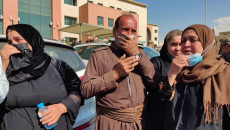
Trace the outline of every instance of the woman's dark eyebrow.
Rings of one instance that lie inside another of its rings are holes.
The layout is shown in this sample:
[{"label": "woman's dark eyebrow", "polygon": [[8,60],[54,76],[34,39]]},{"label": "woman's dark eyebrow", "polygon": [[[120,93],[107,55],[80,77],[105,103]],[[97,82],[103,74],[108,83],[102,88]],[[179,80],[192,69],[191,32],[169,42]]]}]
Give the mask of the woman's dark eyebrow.
[{"label": "woman's dark eyebrow", "polygon": [[21,39],[21,37],[20,36],[17,36],[13,37],[13,39]]}]

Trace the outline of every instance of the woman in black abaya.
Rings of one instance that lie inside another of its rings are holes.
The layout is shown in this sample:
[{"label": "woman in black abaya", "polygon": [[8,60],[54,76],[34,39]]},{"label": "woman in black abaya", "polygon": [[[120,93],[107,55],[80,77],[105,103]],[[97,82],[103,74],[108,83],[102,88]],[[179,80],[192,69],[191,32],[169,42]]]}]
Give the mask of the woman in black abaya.
[{"label": "woman in black abaya", "polygon": [[[57,123],[53,130],[71,130],[79,109],[81,101],[80,90],[80,86],[81,82],[73,69],[69,65],[62,61],[55,59],[53,59],[44,52],[44,42],[39,32],[30,25],[22,24],[8,26],[6,32],[6,36],[8,40],[8,44],[4,45],[1,51],[1,55],[5,72],[10,84],[9,92],[5,100],[1,105],[0,116],[1,130],[40,130],[45,129],[43,124],[51,125]],[[39,118],[37,112],[37,104],[41,103],[42,101],[49,109],[44,113],[42,119]]]},{"label": "woman in black abaya", "polygon": [[[166,124],[164,122],[167,104],[168,104],[171,93],[168,93],[168,89],[162,86],[164,81],[165,82],[166,82],[164,78],[162,78],[162,79],[163,80],[159,81],[159,84],[155,84],[155,89],[150,90],[148,96],[147,95],[148,103],[147,102],[148,110],[148,114],[150,119],[151,125],[152,130],[162,130]],[[163,46],[161,50],[160,51],[160,55],[161,56],[150,59],[156,69],[161,73],[162,77],[166,77],[166,75],[168,72],[173,58],[177,56],[181,55],[181,48],[180,43],[181,45],[181,39],[182,31],[180,30],[173,30],[169,32],[165,38]]]}]

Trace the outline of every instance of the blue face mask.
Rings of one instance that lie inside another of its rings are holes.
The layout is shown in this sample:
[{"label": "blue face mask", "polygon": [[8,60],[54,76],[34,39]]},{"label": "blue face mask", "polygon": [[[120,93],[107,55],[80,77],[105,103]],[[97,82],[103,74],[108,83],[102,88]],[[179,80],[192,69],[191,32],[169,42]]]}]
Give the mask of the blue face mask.
[{"label": "blue face mask", "polygon": [[202,58],[201,53],[198,53],[194,54],[188,55],[188,64],[189,66],[193,66],[197,64],[202,61]]},{"label": "blue face mask", "polygon": [[215,39],[202,53],[202,55],[201,57],[201,53],[197,53],[189,55],[188,56],[188,64],[189,66],[193,66],[197,64],[202,61],[202,58],[209,50],[215,43]]},{"label": "blue face mask", "polygon": [[[129,35],[133,41],[134,38],[134,35]],[[124,40],[118,39],[118,43],[123,41]],[[120,36],[121,37],[127,39],[126,36],[122,36],[124,35]]]}]

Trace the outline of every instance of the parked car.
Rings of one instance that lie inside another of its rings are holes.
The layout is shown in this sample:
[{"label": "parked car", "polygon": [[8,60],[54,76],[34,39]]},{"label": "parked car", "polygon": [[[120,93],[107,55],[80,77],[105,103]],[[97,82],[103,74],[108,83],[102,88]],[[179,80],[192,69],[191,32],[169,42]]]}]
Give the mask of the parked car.
[{"label": "parked car", "polygon": [[[44,49],[47,54],[54,58],[60,59],[64,61],[70,65],[76,72],[80,79],[82,80],[84,76],[86,66],[80,56],[75,52],[73,48],[69,46],[64,43],[61,43],[60,41],[52,39],[44,39],[45,44],[45,48]],[[88,130],[93,130],[95,129],[95,125],[96,111],[95,97],[91,97],[93,98],[85,99],[84,101],[84,105],[80,107],[79,113],[73,126],[74,130],[83,130],[81,129]],[[3,45],[7,43],[6,37],[4,35],[0,35],[0,50],[3,46]]]},{"label": "parked car", "polygon": [[108,46],[112,43],[108,42],[107,43],[99,42],[101,43],[97,42],[99,43],[92,43],[80,44],[73,47],[78,54],[83,60],[86,65],[87,65],[88,61],[89,58],[93,50],[100,47]]},{"label": "parked car", "polygon": [[[97,43],[88,43],[77,45],[73,47],[75,50],[84,61],[87,64],[89,58],[93,50],[100,47],[108,46],[112,43],[108,42],[106,43],[99,42]],[[157,53],[157,51],[146,46],[139,46],[141,47],[145,50],[144,51],[150,60],[153,57],[159,56],[160,55],[158,51]]]},{"label": "parked car", "polygon": [[141,46],[144,50],[144,51],[148,57],[150,59],[157,56],[160,56],[160,53],[153,49],[146,46]]}]

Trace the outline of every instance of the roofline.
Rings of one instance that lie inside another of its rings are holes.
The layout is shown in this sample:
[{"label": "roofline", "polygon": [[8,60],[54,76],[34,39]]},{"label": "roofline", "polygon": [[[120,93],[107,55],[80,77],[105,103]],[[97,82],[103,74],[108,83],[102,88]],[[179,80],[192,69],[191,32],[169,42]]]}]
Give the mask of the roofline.
[{"label": "roofline", "polygon": [[82,24],[88,25],[91,26],[98,27],[104,29],[112,30],[112,28],[107,28],[102,26],[89,24],[88,23],[80,22],[82,23],[77,23],[69,26],[58,29],[58,31],[61,31],[67,28],[72,28],[70,27],[76,26]]},{"label": "roofline", "polygon": [[93,43],[85,43],[77,45],[76,45],[72,48],[85,46],[94,45],[110,45],[112,43],[109,42],[105,43],[99,42],[95,42]]},{"label": "roofline", "polygon": [[125,2],[131,4],[142,7],[147,7],[148,5],[141,3],[131,0],[117,0],[120,1]]},{"label": "roofline", "polygon": [[158,28],[158,25],[149,23],[146,24],[148,25],[157,26]]},{"label": "roofline", "polygon": [[223,32],[219,32],[219,34],[221,34],[230,33],[230,31],[227,31]]}]

